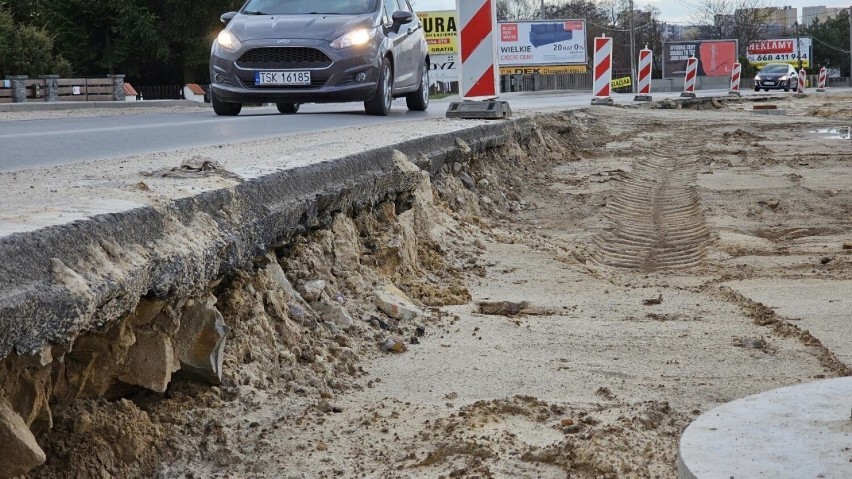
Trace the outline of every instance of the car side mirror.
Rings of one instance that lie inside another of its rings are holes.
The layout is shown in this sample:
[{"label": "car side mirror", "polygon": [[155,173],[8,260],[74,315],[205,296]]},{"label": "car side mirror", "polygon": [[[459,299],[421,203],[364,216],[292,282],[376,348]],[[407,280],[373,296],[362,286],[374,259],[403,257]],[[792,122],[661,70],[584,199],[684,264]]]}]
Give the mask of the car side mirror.
[{"label": "car side mirror", "polygon": [[392,29],[397,33],[402,25],[405,24],[410,23],[415,20],[416,16],[412,12],[400,11],[393,12],[392,17],[393,24]]},{"label": "car side mirror", "polygon": [[229,12],[225,13],[220,16],[220,20],[223,24],[227,25],[237,14],[237,12]]}]

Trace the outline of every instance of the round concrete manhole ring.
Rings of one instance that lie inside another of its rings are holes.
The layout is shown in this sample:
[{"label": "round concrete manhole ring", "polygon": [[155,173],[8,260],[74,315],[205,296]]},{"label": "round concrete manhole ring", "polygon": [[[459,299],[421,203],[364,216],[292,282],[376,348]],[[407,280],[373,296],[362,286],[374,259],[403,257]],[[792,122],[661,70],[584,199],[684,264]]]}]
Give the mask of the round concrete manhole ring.
[{"label": "round concrete manhole ring", "polygon": [[769,391],[730,402],[707,412],[691,423],[681,436],[677,476],[681,479],[737,478],[852,478],[852,376],[796,385]]}]

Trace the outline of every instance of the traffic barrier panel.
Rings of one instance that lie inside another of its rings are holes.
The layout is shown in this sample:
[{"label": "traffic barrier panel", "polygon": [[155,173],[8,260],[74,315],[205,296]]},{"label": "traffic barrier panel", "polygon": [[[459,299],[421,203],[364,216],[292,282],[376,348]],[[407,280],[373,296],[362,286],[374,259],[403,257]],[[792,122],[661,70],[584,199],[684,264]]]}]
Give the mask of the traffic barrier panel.
[{"label": "traffic barrier panel", "polygon": [[731,95],[740,96],[741,94],[740,90],[741,76],[741,63],[734,63],[731,74],[731,84],[729,94]]},{"label": "traffic barrier panel", "polygon": [[695,84],[696,82],[698,61],[696,57],[692,56],[688,58],[686,68],[684,83],[684,92],[680,95],[683,97],[696,98],[695,89]]},{"label": "traffic barrier panel", "polygon": [[492,98],[497,97],[499,93],[499,77],[495,62],[497,52],[495,35],[497,31],[496,12],[496,0],[457,0],[458,17],[460,22],[461,28],[459,32],[461,55],[460,78],[460,90],[462,98],[479,98],[483,97]]},{"label": "traffic barrier panel", "polygon": [[603,33],[602,36],[594,38],[594,45],[593,94],[592,105],[612,105],[613,101],[611,97],[612,65],[612,38],[607,37]]},{"label": "traffic barrier panel", "polygon": [[634,101],[652,101],[651,93],[652,51],[646,47],[640,51],[639,54],[638,87],[637,94],[634,98]]},{"label": "traffic barrier panel", "polygon": [[804,94],[805,92],[805,85],[807,73],[804,69],[799,70],[798,79],[797,93],[800,94]]},{"label": "traffic barrier panel", "polygon": [[827,72],[826,67],[821,67],[819,71],[818,84],[817,92],[825,92],[827,76]]},{"label": "traffic barrier panel", "polygon": [[459,39],[461,54],[461,63],[459,69],[459,84],[462,102],[451,102],[446,114],[447,117],[472,119],[491,118],[507,118],[511,116],[511,110],[507,102],[494,100],[499,96],[499,71],[496,65],[497,52],[495,35],[497,31],[496,12],[496,0],[456,0],[456,8],[460,26]]}]

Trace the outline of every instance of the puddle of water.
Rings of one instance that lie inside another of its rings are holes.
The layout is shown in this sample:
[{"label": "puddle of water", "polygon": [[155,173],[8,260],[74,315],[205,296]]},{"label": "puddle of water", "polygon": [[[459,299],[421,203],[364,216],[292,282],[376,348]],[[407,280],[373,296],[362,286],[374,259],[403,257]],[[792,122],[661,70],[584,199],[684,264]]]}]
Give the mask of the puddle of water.
[{"label": "puddle of water", "polygon": [[838,128],[826,128],[814,130],[810,132],[823,135],[832,135],[827,137],[827,139],[839,139],[852,140],[852,127],[842,127]]}]

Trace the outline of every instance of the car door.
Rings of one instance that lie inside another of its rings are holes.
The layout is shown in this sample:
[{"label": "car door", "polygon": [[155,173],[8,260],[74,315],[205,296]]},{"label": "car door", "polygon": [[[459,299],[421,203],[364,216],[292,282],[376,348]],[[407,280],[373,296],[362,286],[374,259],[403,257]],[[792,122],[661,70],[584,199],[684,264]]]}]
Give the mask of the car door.
[{"label": "car door", "polygon": [[407,30],[401,28],[395,31],[393,27],[392,14],[398,10],[398,5],[397,0],[383,0],[383,28],[389,43],[389,47],[394,59],[394,66],[393,70],[394,76],[394,90],[404,86],[400,78],[400,73],[405,71],[404,43]]},{"label": "car door", "polygon": [[399,33],[403,38],[400,44],[400,72],[398,76],[401,87],[411,87],[419,84],[420,76],[420,36],[422,35],[420,22],[407,0],[397,0],[398,10],[408,12],[412,14],[413,20],[400,26]]}]

